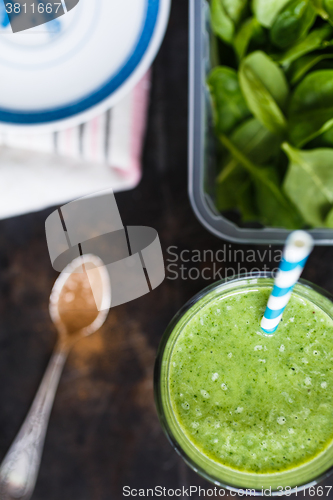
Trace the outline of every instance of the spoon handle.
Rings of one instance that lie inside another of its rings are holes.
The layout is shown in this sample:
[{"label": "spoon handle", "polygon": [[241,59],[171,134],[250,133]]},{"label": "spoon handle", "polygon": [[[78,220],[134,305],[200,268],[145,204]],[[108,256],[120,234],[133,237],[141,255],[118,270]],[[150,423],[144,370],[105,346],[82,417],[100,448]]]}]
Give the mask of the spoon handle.
[{"label": "spoon handle", "polygon": [[38,474],[48,422],[58,384],[68,353],[68,348],[64,346],[58,345],[55,350],[50,361],[42,381],[29,412],[19,432],[6,455],[0,467],[0,500],[29,500],[32,494],[36,483]]}]

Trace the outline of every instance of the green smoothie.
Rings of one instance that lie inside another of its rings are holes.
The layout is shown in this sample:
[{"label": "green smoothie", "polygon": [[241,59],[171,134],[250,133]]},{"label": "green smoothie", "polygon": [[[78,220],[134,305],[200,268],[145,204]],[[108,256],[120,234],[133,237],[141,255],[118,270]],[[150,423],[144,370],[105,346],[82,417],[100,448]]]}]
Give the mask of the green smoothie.
[{"label": "green smoothie", "polygon": [[215,469],[219,466],[248,474],[278,474],[300,467],[312,461],[330,447],[333,437],[333,319],[324,310],[302,294],[293,293],[277,332],[270,336],[265,335],[260,328],[260,322],[271,290],[270,286],[255,286],[215,296],[193,314],[188,313],[188,317],[175,336],[168,355],[168,379],[166,383],[170,412],[185,440],[207,461],[214,464]]}]

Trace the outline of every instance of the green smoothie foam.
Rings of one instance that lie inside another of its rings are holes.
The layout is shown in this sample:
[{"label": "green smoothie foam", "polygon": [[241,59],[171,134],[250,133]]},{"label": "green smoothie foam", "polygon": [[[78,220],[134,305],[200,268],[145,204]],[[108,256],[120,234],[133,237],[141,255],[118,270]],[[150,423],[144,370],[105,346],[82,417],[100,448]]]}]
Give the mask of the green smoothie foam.
[{"label": "green smoothie foam", "polygon": [[294,293],[284,313],[282,321],[275,335],[267,336],[261,331],[260,323],[271,289],[270,287],[254,287],[216,297],[205,305],[185,324],[173,346],[169,361],[168,386],[170,405],[180,428],[190,442],[204,455],[215,463],[243,472],[262,474],[279,473],[299,466],[312,460],[330,445],[333,439],[333,322],[331,317],[309,300]]}]

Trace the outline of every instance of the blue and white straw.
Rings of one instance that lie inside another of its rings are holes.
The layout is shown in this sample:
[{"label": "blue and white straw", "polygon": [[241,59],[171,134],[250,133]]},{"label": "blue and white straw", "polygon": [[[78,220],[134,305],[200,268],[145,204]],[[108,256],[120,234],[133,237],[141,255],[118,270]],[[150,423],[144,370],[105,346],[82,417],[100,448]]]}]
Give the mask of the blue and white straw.
[{"label": "blue and white straw", "polygon": [[285,308],[287,305],[293,289],[299,278],[303,270],[307,260],[313,248],[313,239],[306,231],[294,231],[287,239],[279,269],[275,279],[273,289],[268,301],[264,315],[261,321],[261,328],[267,334],[273,334],[277,329]]}]

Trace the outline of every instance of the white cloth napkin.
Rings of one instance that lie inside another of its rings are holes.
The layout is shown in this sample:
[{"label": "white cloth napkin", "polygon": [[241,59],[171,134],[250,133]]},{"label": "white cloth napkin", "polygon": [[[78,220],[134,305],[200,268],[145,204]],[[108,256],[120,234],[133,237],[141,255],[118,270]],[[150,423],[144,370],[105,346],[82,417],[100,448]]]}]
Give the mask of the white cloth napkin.
[{"label": "white cloth napkin", "polygon": [[63,203],[100,190],[111,188],[115,191],[130,189],[137,185],[141,177],[141,156],[147,118],[150,84],[150,72],[148,72],[132,91],[125,98],[106,113],[80,126],[59,132],[42,134],[9,132],[0,134],[0,219],[38,210]]}]

